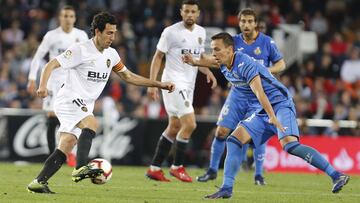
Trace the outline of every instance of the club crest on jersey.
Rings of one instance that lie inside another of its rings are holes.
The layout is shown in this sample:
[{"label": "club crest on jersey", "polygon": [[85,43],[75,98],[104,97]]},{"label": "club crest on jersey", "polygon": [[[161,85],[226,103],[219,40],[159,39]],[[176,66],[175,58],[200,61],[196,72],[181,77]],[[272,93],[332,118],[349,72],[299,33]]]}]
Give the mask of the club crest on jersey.
[{"label": "club crest on jersey", "polygon": [[80,42],[79,38],[76,38],[75,41],[76,43]]},{"label": "club crest on jersey", "polygon": [[81,110],[85,112],[89,111],[88,110],[87,107],[83,106],[82,108],[81,106]]},{"label": "club crest on jersey", "polygon": [[256,47],[255,51],[254,49],[254,54],[258,55],[262,54],[261,53],[260,47]]},{"label": "club crest on jersey", "polygon": [[198,41],[199,45],[201,45],[203,41],[204,40],[200,37],[199,36]]},{"label": "club crest on jersey", "polygon": [[187,108],[188,107],[190,106],[190,102],[189,101],[185,101],[184,104]]},{"label": "club crest on jersey", "polygon": [[110,67],[111,63],[110,59],[107,59],[106,64],[108,68]]},{"label": "club crest on jersey", "polygon": [[65,51],[64,55],[63,53],[64,58],[69,58],[72,54],[73,53],[69,50],[68,50],[66,51]]}]

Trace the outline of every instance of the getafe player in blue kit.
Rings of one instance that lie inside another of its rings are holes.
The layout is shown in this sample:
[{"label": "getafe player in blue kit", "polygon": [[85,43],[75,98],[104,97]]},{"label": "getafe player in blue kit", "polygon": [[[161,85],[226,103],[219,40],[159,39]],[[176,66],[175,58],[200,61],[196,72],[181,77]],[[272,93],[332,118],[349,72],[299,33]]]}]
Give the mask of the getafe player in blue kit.
[{"label": "getafe player in blue kit", "polygon": [[[238,50],[250,56],[254,60],[268,68],[270,72],[275,74],[284,70],[286,65],[281,54],[277,48],[273,40],[268,36],[262,33],[257,30],[257,16],[254,10],[247,8],[240,11],[238,16],[241,33],[234,36],[234,51]],[[206,182],[210,180],[216,179],[220,161],[225,148],[225,141],[230,132],[234,130],[239,122],[251,114],[256,108],[250,109],[247,103],[247,99],[242,94],[235,86],[232,86],[229,94],[224,104],[217,123],[217,127],[214,139],[212,143],[209,168],[204,175],[197,177],[198,182]],[[263,176],[263,166],[265,155],[266,142],[254,149],[255,172],[254,177],[256,185],[266,185]],[[242,149],[245,156],[249,145],[244,145]],[[211,66],[214,62],[202,65],[207,66]]]},{"label": "getafe player in blue kit", "polygon": [[350,177],[335,170],[328,161],[324,159],[318,151],[308,146],[299,143],[299,133],[296,118],[296,110],[290,94],[286,87],[273,77],[267,69],[260,64],[255,62],[247,55],[239,51],[233,52],[234,42],[232,36],[227,33],[219,33],[211,38],[211,42],[212,54],[219,63],[221,71],[229,82],[230,82],[246,95],[250,107],[260,103],[262,107],[245,120],[240,122],[238,126],[226,140],[227,152],[224,169],[224,178],[223,183],[218,192],[204,197],[210,199],[227,198],[231,197],[236,174],[244,157],[241,152],[244,144],[251,143],[256,148],[267,141],[272,135],[277,134],[280,143],[284,150],[293,155],[303,159],[313,166],[323,171],[332,178],[333,183],[332,192],[335,193],[339,192],[345,184],[349,181]]}]

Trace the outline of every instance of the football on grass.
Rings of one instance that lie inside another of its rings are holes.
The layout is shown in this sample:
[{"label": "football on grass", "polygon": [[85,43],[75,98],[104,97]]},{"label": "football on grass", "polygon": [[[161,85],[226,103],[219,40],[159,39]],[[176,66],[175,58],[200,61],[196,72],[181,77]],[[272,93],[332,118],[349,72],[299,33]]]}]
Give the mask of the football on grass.
[{"label": "football on grass", "polygon": [[94,178],[91,178],[91,182],[95,184],[104,184],[110,180],[112,175],[112,165],[107,160],[100,158],[95,159],[91,160],[89,164],[90,164],[92,168],[101,169],[103,169],[104,173],[101,175]]}]

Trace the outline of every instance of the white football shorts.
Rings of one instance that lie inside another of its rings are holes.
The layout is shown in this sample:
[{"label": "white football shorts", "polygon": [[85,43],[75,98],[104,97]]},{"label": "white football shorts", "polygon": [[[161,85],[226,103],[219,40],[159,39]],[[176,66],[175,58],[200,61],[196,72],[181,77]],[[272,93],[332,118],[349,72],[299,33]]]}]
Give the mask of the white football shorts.
[{"label": "white football shorts", "polygon": [[194,112],[193,103],[193,93],[194,93],[193,89],[187,88],[175,88],[175,89],[172,93],[168,93],[168,90],[162,90],[162,94],[165,108],[169,117],[174,116],[179,118],[186,114],[192,113]]},{"label": "white football shorts", "polygon": [[81,120],[90,115],[93,115],[93,111],[95,102],[94,100],[84,100],[77,96],[71,95],[66,95],[66,96],[61,94],[57,96],[54,103],[54,107],[55,113],[60,122],[60,126],[57,132],[63,132],[72,134],[79,138],[81,133],[81,129],[76,126]]}]

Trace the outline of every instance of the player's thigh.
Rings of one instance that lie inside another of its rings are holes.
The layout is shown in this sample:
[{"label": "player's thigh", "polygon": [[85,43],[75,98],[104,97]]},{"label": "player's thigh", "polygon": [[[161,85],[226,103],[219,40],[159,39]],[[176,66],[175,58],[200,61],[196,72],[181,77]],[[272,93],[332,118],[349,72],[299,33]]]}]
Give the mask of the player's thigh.
[{"label": "player's thigh", "polygon": [[223,106],[218,118],[217,124],[218,126],[222,126],[232,130],[236,128],[238,124],[241,120],[245,119],[246,112],[248,108],[248,104],[247,100],[237,98],[240,96],[237,96],[233,90],[231,90]]},{"label": "player's thigh", "polygon": [[252,138],[251,137],[247,130],[244,126],[240,125],[232,132],[232,136],[235,136],[242,144],[246,144],[250,142]]},{"label": "player's thigh", "polygon": [[194,110],[192,104],[193,92],[191,89],[181,88],[176,88],[173,93],[168,93],[168,91],[166,91],[162,90],[162,94],[165,108],[169,116],[175,116],[180,117],[186,114],[194,112]]},{"label": "player's thigh", "polygon": [[80,121],[76,126],[80,128],[81,129],[88,128],[96,132],[96,131],[98,127],[98,123],[96,119],[93,115],[89,115],[87,116],[81,120]]},{"label": "player's thigh", "polygon": [[217,126],[216,129],[215,136],[217,137],[224,138],[229,135],[229,134],[232,129],[222,126]]},{"label": "player's thigh", "polygon": [[296,117],[295,109],[292,107],[281,107],[283,108],[279,108],[276,112],[276,115],[279,121],[285,129],[285,132],[280,131],[282,130],[277,129],[278,138],[280,141],[285,143],[298,140],[299,136],[299,131],[297,122]]},{"label": "player's thigh", "polygon": [[250,136],[255,148],[258,147],[263,144],[272,136],[276,134],[276,128],[272,125],[268,123],[268,115],[264,114],[253,113],[251,116],[244,120],[239,123],[239,125],[244,127]]},{"label": "player's thigh", "polygon": [[[76,135],[77,137],[80,136],[81,131],[80,127],[83,128],[87,126],[91,129],[96,130],[96,123],[92,112],[94,107],[94,101],[86,101],[76,96],[72,95],[58,95],[56,99],[55,98],[55,103],[54,107],[55,113],[60,122],[60,127],[58,131],[60,132],[69,133]],[[86,118],[87,122],[83,123],[81,122]],[[89,118],[94,119],[89,122]]]}]

